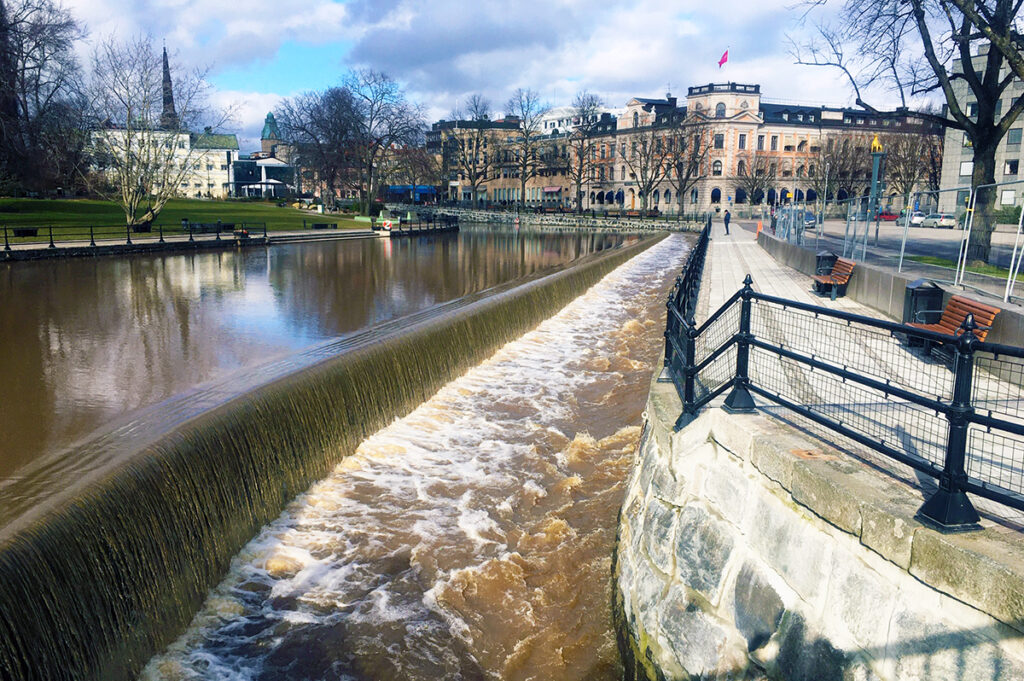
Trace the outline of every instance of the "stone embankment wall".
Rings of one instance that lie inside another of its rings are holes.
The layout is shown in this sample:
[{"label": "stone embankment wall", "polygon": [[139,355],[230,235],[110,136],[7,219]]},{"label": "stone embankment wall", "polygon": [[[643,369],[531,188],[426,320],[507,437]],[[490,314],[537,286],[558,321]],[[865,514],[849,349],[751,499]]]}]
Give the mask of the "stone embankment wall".
[{"label": "stone embankment wall", "polygon": [[703,222],[626,218],[618,218],[598,216],[566,214],[547,214],[500,212],[450,208],[443,208],[441,212],[458,215],[461,221],[487,223],[512,224],[518,219],[520,224],[535,227],[561,227],[579,229],[599,229],[616,232],[647,231],[699,232],[704,226]]},{"label": "stone embankment wall", "polygon": [[774,421],[758,415],[730,415],[713,407],[677,432],[671,431],[681,405],[670,382],[652,385],[644,431],[621,512],[613,574],[613,609],[628,680],[777,678],[798,681],[858,680],[1007,680],[1024,678],[1024,543],[1019,532],[987,523],[983,531],[952,535],[936,532],[913,519],[922,495],[890,477]]}]

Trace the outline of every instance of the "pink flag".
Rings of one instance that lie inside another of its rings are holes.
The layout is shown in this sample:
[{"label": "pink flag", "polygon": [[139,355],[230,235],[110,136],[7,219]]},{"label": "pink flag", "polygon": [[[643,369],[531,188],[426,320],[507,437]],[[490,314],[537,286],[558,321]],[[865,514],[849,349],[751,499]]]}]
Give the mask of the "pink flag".
[{"label": "pink flag", "polygon": [[728,58],[728,49],[726,49],[719,61],[718,64],[720,68],[727,62]]}]

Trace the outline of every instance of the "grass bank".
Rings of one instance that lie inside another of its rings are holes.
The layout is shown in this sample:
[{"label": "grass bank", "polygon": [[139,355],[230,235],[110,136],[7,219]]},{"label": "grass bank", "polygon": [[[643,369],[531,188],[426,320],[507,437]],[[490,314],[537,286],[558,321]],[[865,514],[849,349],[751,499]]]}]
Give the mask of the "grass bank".
[{"label": "grass bank", "polygon": [[[225,223],[266,223],[268,231],[299,230],[315,222],[337,223],[339,229],[367,229],[367,224],[333,215],[319,215],[289,207],[280,207],[273,203],[253,201],[175,199],[168,202],[153,225],[162,224],[166,232],[180,231],[182,218],[197,223],[215,223],[218,219]],[[45,227],[52,224],[55,228],[55,237],[75,238],[60,234],[63,228],[109,227],[122,229],[125,223],[123,211],[114,202],[89,199],[7,199],[0,199],[0,225]]]},{"label": "grass bank", "polygon": [[[1009,273],[1008,269],[986,264],[984,265],[972,265],[968,264],[966,268],[967,271],[979,274],[987,275],[1002,279],[1005,281]],[[907,255],[907,259],[926,264],[944,267],[951,269],[956,269],[957,265],[956,261],[933,256]],[[1024,282],[1024,273],[1018,273],[1017,281]]]}]

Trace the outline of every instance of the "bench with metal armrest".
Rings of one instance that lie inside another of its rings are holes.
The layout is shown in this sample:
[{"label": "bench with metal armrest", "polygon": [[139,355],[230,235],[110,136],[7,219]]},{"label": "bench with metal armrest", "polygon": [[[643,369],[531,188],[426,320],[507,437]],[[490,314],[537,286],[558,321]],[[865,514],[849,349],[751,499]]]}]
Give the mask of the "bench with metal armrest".
[{"label": "bench with metal armrest", "polygon": [[[957,336],[968,314],[972,314],[976,327],[975,334],[980,341],[984,341],[999,310],[1001,309],[954,294],[950,299],[943,310],[929,310],[919,311],[916,316],[920,321],[910,322],[909,326],[927,330],[951,336]],[[934,319],[937,321],[929,323],[926,319]]]},{"label": "bench with metal armrest", "polygon": [[834,301],[837,297],[845,295],[848,282],[855,266],[856,262],[839,257],[834,264],[830,267],[820,269],[813,278],[815,285],[815,290],[820,293],[831,292],[831,297]]}]

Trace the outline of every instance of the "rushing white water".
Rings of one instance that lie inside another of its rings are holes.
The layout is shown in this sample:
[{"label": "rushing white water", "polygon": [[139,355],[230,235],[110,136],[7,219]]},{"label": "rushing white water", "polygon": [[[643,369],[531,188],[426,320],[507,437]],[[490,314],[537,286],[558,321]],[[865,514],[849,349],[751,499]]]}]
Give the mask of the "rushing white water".
[{"label": "rushing white water", "polygon": [[633,258],[549,320],[448,385],[409,415],[370,437],[328,477],[299,497],[235,557],[229,575],[212,593],[186,633],[145,668],[143,679],[614,679],[620,673],[609,619],[609,563],[617,512],[650,376],[660,357],[665,295],[687,249],[687,240],[674,236]]}]

